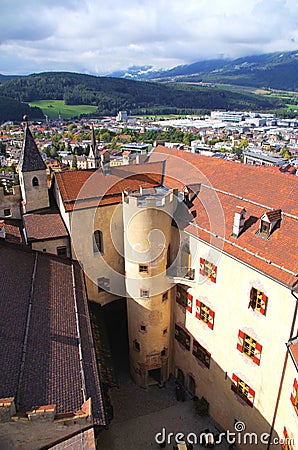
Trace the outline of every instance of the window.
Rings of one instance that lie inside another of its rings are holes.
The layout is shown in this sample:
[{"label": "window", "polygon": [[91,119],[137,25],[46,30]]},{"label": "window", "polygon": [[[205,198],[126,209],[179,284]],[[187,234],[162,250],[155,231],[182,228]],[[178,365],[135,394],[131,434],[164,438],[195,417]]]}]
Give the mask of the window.
[{"label": "window", "polygon": [[217,268],[214,264],[207,260],[203,258],[200,258],[200,274],[208,279],[213,282],[216,283]]},{"label": "window", "polygon": [[188,377],[188,388],[191,394],[194,396],[196,395],[196,384],[195,380],[193,376],[189,374]]},{"label": "window", "polygon": [[254,310],[259,312],[264,315],[266,314],[267,303],[268,299],[266,295],[262,292],[256,288],[252,287],[250,293],[250,298],[249,307],[250,307]]},{"label": "window", "polygon": [[163,357],[167,356],[167,349],[165,348],[161,351],[160,355],[161,353],[161,357]]},{"label": "window", "polygon": [[243,331],[239,330],[238,337],[237,349],[242,353],[246,355],[251,359],[258,365],[260,365],[260,361],[262,349],[262,346],[254,339],[250,336],[244,333]]},{"label": "window", "polygon": [[67,247],[65,246],[61,246],[63,247],[57,247],[57,255],[60,256],[67,256]]},{"label": "window", "polygon": [[98,292],[106,291],[110,289],[110,279],[103,277],[99,278],[98,279]]},{"label": "window", "polygon": [[103,253],[103,245],[102,232],[99,230],[95,230],[93,234],[93,252],[96,253]]},{"label": "window", "polygon": [[140,331],[142,332],[146,332],[146,325],[140,325]]},{"label": "window", "polygon": [[298,415],[298,384],[297,379],[294,379],[293,387],[290,399],[293,406],[297,415]]},{"label": "window", "polygon": [[140,343],[136,340],[134,340],[133,343],[133,349],[136,351],[140,352]]},{"label": "window", "polygon": [[149,290],[145,289],[140,289],[140,297],[147,298],[149,298]]},{"label": "window", "polygon": [[255,395],[255,391],[248,385],[236,375],[233,372],[232,378],[232,382],[231,389],[243,399],[248,405],[252,407],[253,405]]},{"label": "window", "polygon": [[7,217],[11,216],[11,209],[9,208],[5,209],[4,210],[4,216]]},{"label": "window", "polygon": [[192,306],[193,296],[187,293],[187,292],[182,286],[178,285],[177,284],[176,299],[177,303],[178,303],[187,309],[187,311],[192,312]]},{"label": "window", "polygon": [[193,342],[193,350],[192,354],[199,360],[208,368],[210,367],[210,363],[211,355],[208,351],[195,340]]},{"label": "window", "polygon": [[32,186],[34,187],[39,186],[39,181],[37,177],[34,177],[32,180]]},{"label": "window", "polygon": [[196,300],[196,318],[207,324],[210,329],[214,329],[214,319],[215,313],[207,306],[202,302],[198,300]]},{"label": "window", "polygon": [[148,273],[148,265],[143,265],[139,264],[139,272],[142,273]]},{"label": "window", "polygon": [[292,443],[294,443],[294,439],[291,439],[287,430],[285,426],[283,432],[284,437],[281,444],[283,450],[294,450]]},{"label": "window", "polygon": [[168,291],[164,292],[166,293],[163,293],[162,297],[162,301],[166,301],[168,298]]},{"label": "window", "polygon": [[270,228],[269,223],[267,223],[263,221],[261,221],[260,233],[264,234],[265,235],[269,235]]},{"label": "window", "polygon": [[175,338],[185,349],[190,350],[190,336],[186,331],[182,329],[179,325],[175,324]]},{"label": "window", "polygon": [[167,329],[166,327],[163,331],[163,335],[166,335],[167,333]]}]

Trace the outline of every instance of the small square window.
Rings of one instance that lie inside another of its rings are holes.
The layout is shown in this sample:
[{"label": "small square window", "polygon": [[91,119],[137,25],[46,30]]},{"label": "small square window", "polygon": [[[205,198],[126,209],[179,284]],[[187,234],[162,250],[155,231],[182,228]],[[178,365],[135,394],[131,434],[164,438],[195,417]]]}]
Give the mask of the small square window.
[{"label": "small square window", "polygon": [[143,265],[139,264],[139,273],[148,273],[148,265]]},{"label": "small square window", "polygon": [[217,271],[217,266],[216,266],[211,262],[203,258],[200,258],[200,274],[208,279],[213,282],[216,283]]},{"label": "small square window", "polygon": [[140,296],[144,298],[149,298],[149,290],[145,289],[141,289],[140,292]]},{"label": "small square window", "polygon": [[9,208],[5,209],[4,210],[4,216],[6,217],[10,217],[11,215],[11,209]]},{"label": "small square window", "polygon": [[98,292],[107,291],[110,289],[110,279],[103,277],[99,278],[98,279]]},{"label": "small square window", "polygon": [[166,327],[163,331],[163,335],[166,335],[168,330],[167,329]]},{"label": "small square window", "polygon": [[136,340],[133,341],[133,346],[134,350],[138,351],[139,353],[140,349],[140,345],[138,341]]},{"label": "small square window", "polygon": [[232,380],[231,389],[243,399],[248,405],[252,407],[254,402],[255,392],[252,388],[237,376],[234,374],[232,374]]},{"label": "small square window", "polygon": [[208,368],[210,367],[211,354],[201,345],[195,340],[193,340],[193,349],[192,354],[199,360]]},{"label": "small square window", "polygon": [[168,298],[168,291],[167,291],[163,293],[162,297],[162,301],[166,301]]},{"label": "small square window", "polygon": [[237,349],[242,353],[249,357],[251,359],[258,365],[260,365],[261,354],[262,350],[262,346],[254,339],[250,336],[245,333],[241,330],[239,330],[238,337]]},{"label": "small square window", "polygon": [[145,332],[146,332],[146,325],[140,325],[140,331]]},{"label": "small square window", "polygon": [[251,289],[249,307],[251,307],[253,310],[258,312],[264,315],[266,315],[267,301],[268,299],[266,295],[261,291],[253,287]]},{"label": "small square window", "polygon": [[67,256],[67,250],[66,246],[61,246],[63,247],[57,247],[57,255],[60,256]]},{"label": "small square window", "polygon": [[161,355],[162,357],[167,355],[167,349],[165,348],[161,351]]}]

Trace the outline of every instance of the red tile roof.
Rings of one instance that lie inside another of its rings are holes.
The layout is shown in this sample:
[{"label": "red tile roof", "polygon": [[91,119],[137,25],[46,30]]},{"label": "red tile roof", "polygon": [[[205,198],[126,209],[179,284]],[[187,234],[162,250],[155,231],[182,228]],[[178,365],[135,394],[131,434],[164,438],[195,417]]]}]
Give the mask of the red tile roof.
[{"label": "red tile roof", "polygon": [[86,170],[58,173],[55,175],[65,208],[68,212],[72,210],[76,201],[83,202],[82,208],[87,204],[91,206],[90,200],[94,205],[98,205],[100,200],[100,206],[107,204],[119,203],[123,191],[128,188],[134,190],[138,190],[141,185],[147,184],[153,186],[157,186],[162,184],[162,163],[151,163],[144,165],[140,165],[111,167],[111,175],[104,175],[101,170]]},{"label": "red tile roof", "polygon": [[[17,410],[25,413],[33,407],[56,405],[56,412],[73,414],[82,408],[84,401],[83,393],[84,385],[81,371],[79,343],[76,321],[78,317],[78,322],[83,359],[86,398],[91,397],[93,422],[99,425],[106,425],[101,389],[98,376],[83,276],[78,265],[59,258],[41,253],[25,252],[4,242],[0,242],[0,284],[6,288],[1,291],[0,302],[1,313],[0,318],[0,368],[0,398],[15,397],[17,402]],[[20,371],[27,318],[29,317],[29,322],[24,366]],[[31,291],[31,281],[36,260],[36,269]],[[75,298],[73,287],[73,273],[75,281]],[[31,312],[28,317],[29,301],[31,305]],[[75,302],[77,306],[79,316],[76,315]]]},{"label": "red tile roof", "polygon": [[[216,159],[158,146],[151,160],[166,160],[164,184],[174,188],[179,188],[192,183],[202,183],[199,196],[191,210],[195,217],[191,216],[191,224],[186,225],[186,230],[243,262],[267,274],[289,286],[293,286],[298,281],[298,244],[297,240],[298,232],[298,204],[297,199],[298,177],[285,177],[281,173],[269,170],[264,167],[255,167]],[[255,234],[259,228],[259,219],[265,212],[282,208],[282,218],[280,226],[272,234],[268,240],[263,239]],[[240,206],[246,208],[246,228],[237,239],[231,237],[236,206]]]},{"label": "red tile roof", "polygon": [[68,236],[68,233],[61,217],[59,213],[46,210],[38,213],[27,214],[23,216],[23,220],[26,232],[27,237],[29,242],[40,240],[45,240]]}]

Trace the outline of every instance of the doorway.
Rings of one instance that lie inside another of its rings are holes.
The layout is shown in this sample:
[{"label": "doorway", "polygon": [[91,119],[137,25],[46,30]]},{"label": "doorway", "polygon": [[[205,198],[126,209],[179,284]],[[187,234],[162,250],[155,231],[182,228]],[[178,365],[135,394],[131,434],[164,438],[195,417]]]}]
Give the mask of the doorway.
[{"label": "doorway", "polygon": [[148,386],[158,384],[162,383],[161,382],[161,370],[160,368],[156,368],[154,369],[148,370]]}]

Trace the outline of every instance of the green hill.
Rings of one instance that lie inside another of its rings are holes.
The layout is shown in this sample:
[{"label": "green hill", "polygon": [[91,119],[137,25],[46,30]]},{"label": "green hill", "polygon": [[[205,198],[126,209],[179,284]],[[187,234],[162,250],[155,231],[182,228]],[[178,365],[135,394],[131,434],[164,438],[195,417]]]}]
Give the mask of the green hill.
[{"label": "green hill", "polygon": [[66,105],[92,105],[97,106],[99,115],[114,115],[120,110],[128,110],[130,114],[141,114],[196,113],[213,109],[254,110],[263,110],[274,109],[282,106],[281,101],[274,99],[267,99],[250,94],[240,94],[217,89],[192,86],[165,84],[153,82],[137,81],[116,78],[100,77],[75,73],[63,72],[47,72],[49,73],[34,74],[9,80],[0,85],[0,95],[12,97],[18,101],[27,102],[34,102],[40,100],[64,100]]},{"label": "green hill", "polygon": [[6,97],[0,95],[0,122],[11,121],[16,121],[20,122],[24,115],[28,115],[32,120],[44,119],[43,113],[40,108],[35,107],[31,107],[28,105],[12,98]]}]

